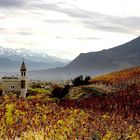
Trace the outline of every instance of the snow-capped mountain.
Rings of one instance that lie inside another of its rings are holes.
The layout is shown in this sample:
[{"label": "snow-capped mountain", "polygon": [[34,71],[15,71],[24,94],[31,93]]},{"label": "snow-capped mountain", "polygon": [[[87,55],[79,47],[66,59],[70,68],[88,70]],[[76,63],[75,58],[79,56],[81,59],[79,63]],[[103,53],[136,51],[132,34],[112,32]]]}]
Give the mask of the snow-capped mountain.
[{"label": "snow-capped mountain", "polygon": [[[61,62],[65,62],[63,63],[70,61],[68,60],[62,59],[54,56],[50,56],[46,53],[42,51],[33,51],[26,49],[23,48],[19,49],[15,49],[0,47],[0,58],[1,56],[5,58],[10,58],[11,60],[15,60],[16,57],[19,57],[30,60],[37,62],[42,62],[49,63],[58,61]],[[11,57],[12,55],[12,59]]]},{"label": "snow-capped mountain", "polygon": [[17,71],[17,69],[21,63],[22,60],[25,59],[26,63],[30,70],[35,70],[44,69],[53,68],[61,66],[65,66],[69,61],[64,59],[58,58],[54,56],[50,56],[46,53],[41,51],[33,51],[26,49],[15,49],[0,47],[0,72],[6,72]]}]

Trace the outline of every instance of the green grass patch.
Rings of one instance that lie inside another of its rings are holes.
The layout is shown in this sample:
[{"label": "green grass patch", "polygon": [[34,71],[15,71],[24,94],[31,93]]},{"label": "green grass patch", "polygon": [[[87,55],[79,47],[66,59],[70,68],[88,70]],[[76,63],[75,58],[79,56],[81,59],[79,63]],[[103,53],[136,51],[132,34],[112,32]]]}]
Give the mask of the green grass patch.
[{"label": "green grass patch", "polygon": [[49,90],[47,90],[42,88],[38,88],[32,89],[32,88],[28,90],[35,92],[36,93],[49,93]]}]

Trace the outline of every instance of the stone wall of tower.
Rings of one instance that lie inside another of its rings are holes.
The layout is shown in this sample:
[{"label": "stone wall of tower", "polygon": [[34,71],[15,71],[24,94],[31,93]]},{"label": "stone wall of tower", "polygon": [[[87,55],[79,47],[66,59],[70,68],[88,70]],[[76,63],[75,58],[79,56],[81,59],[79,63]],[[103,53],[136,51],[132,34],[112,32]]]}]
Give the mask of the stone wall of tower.
[{"label": "stone wall of tower", "polygon": [[27,77],[25,76],[21,76],[20,79],[20,86],[21,96],[25,98],[26,98],[27,90]]}]

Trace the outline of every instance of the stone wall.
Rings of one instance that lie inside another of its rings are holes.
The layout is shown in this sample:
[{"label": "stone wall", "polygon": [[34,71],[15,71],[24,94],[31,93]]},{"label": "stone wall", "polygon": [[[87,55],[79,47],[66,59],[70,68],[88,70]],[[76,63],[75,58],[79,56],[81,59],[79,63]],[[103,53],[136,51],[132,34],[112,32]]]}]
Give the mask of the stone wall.
[{"label": "stone wall", "polygon": [[13,92],[16,91],[14,92],[20,91],[21,87],[20,89],[21,85],[20,80],[18,79],[3,79],[3,95],[5,95],[11,92]]}]

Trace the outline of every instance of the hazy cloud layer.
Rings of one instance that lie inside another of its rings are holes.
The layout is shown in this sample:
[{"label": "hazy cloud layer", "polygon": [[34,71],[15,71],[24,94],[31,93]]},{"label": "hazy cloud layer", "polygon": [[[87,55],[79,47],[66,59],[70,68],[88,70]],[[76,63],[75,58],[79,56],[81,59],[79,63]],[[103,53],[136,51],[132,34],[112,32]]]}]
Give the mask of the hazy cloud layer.
[{"label": "hazy cloud layer", "polygon": [[81,37],[78,38],[74,37],[71,39],[83,40],[99,40],[103,38],[101,38],[89,37],[81,38],[83,37],[79,38]]},{"label": "hazy cloud layer", "polygon": [[45,21],[45,22],[57,24],[55,23],[61,23],[59,24],[64,23],[70,22],[71,21],[65,20],[57,20],[53,19],[53,20],[48,19],[50,20],[47,19],[43,21]]},{"label": "hazy cloud layer", "polygon": [[[74,53],[69,49],[75,50],[75,55],[82,51],[84,52],[94,50],[92,49],[98,50],[104,49],[109,43],[110,47],[118,38],[118,42],[122,39],[121,43],[129,36],[129,40],[131,35],[132,38],[140,35],[140,14],[139,7],[134,8],[136,7],[136,1],[132,11],[131,4],[126,0],[122,1],[120,0],[114,0],[113,3],[117,1],[118,5],[110,5],[111,0],[107,0],[106,2],[99,0],[84,0],[0,0],[0,30],[2,34],[0,39],[2,46],[14,47],[18,48],[19,47],[27,48],[32,47],[40,48],[44,49],[45,48],[51,52],[58,54],[61,54],[62,51],[68,48],[67,52],[70,52],[70,56]],[[122,14],[117,14],[112,12],[115,7],[117,12]],[[96,48],[92,46],[98,46],[101,48],[99,49]],[[112,8],[111,12],[107,12],[107,10]],[[97,3],[98,8],[94,7]],[[127,1],[127,7],[126,4],[124,1]],[[123,41],[122,37],[126,38]],[[114,41],[112,39],[114,34]],[[102,5],[98,2],[101,1]],[[82,5],[83,1],[85,3]],[[77,1],[79,1],[78,5]],[[111,43],[109,42],[111,39]],[[78,48],[77,50],[74,48]],[[122,10],[122,12],[119,11]]]},{"label": "hazy cloud layer", "polygon": [[20,7],[24,5],[25,4],[25,0],[0,0],[0,7],[6,7],[4,8],[15,7]]},{"label": "hazy cloud layer", "polygon": [[[47,11],[53,11],[65,14],[70,17],[80,22],[83,26],[91,29],[95,29],[100,30],[112,32],[130,33],[134,34],[138,31],[140,30],[140,17],[133,16],[127,17],[112,16],[101,13],[93,12],[79,8],[73,5],[72,5],[69,7],[65,8],[65,3],[68,3],[64,1],[53,3],[52,3],[45,1],[41,1],[43,0],[38,1],[34,0],[35,1],[29,0],[0,0],[0,6],[3,7],[7,8],[10,7],[19,7],[24,6],[28,3],[25,8],[26,10],[32,8],[36,11],[38,11],[38,9],[44,10],[44,12]],[[60,19],[47,20],[44,19],[45,22],[52,23],[58,23],[71,22],[69,21],[64,19],[58,20]]]},{"label": "hazy cloud layer", "polygon": [[[53,11],[60,12],[69,16],[79,21],[86,27],[93,29],[102,30],[112,32],[130,33],[135,34],[136,32],[136,30],[140,30],[140,17],[129,16],[127,17],[112,16],[101,13],[93,12],[86,10],[81,9],[75,6],[71,6],[71,8],[65,8],[60,6],[59,4],[45,3],[33,4],[32,2],[31,6],[35,8],[41,8],[39,9],[49,10]],[[45,20],[48,22],[52,22],[56,23],[57,22],[61,23],[62,22],[66,22],[66,20]]]},{"label": "hazy cloud layer", "polygon": [[18,34],[23,35],[32,35],[32,33],[30,32],[17,32]]},{"label": "hazy cloud layer", "polygon": [[0,31],[5,31],[7,29],[3,28],[0,28]]},{"label": "hazy cloud layer", "polygon": [[136,34],[137,30],[139,31],[140,29],[140,17],[115,17],[106,15],[102,15],[96,14],[99,16],[94,16],[91,18],[81,19],[81,22],[87,27],[93,29],[102,30],[112,32],[129,33]]}]

